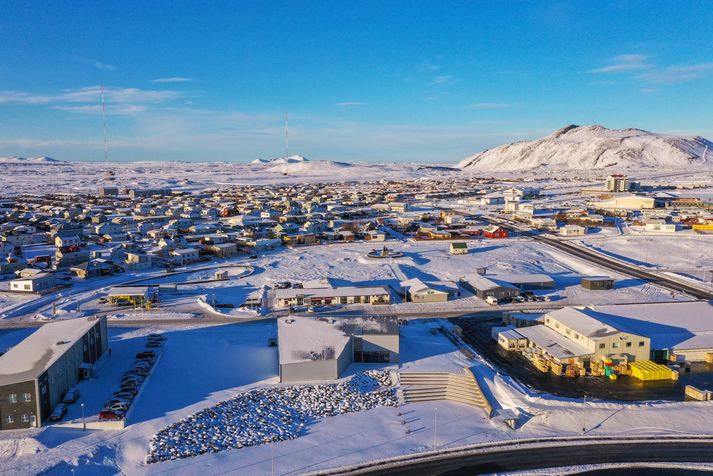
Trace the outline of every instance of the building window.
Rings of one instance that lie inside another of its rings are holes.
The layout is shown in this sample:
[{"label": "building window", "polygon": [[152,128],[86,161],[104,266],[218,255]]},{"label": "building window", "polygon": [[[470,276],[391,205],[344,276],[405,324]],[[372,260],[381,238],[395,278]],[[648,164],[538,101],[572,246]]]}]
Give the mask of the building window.
[{"label": "building window", "polygon": [[639,341],[639,347],[644,347],[645,343],[644,341]]},{"label": "building window", "polygon": [[21,418],[23,423],[28,423],[29,421],[29,416],[26,414],[22,414],[22,416]]},{"label": "building window", "polygon": [[559,323],[555,323],[555,328],[557,329],[561,328],[560,327]]},{"label": "building window", "polygon": [[619,343],[617,342],[613,342],[612,344],[612,348],[619,348]]},{"label": "building window", "polygon": [[600,343],[599,346],[600,349],[605,349],[606,345],[605,343]]},{"label": "building window", "polygon": [[14,416],[12,415],[7,415],[6,420],[7,423],[10,424],[14,423]]},{"label": "building window", "polygon": [[31,393],[23,393],[23,401],[26,402],[30,402],[32,401],[32,397]]},{"label": "building window", "polygon": [[571,330],[570,329],[566,329],[566,334],[569,335],[571,334]]},{"label": "building window", "polygon": [[10,403],[17,403],[18,399],[17,398],[17,394],[11,393],[13,394],[9,394],[8,399]]},{"label": "building window", "polygon": [[575,333],[575,339],[579,340],[577,339],[579,339],[579,334]]},{"label": "building window", "polygon": [[632,346],[632,343],[630,342],[626,342],[626,346],[627,348]]}]

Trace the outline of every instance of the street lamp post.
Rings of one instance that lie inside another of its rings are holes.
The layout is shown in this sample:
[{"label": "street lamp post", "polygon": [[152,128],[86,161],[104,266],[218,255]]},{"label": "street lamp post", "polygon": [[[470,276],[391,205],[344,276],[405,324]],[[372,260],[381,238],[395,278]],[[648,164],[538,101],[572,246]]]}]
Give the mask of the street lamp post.
[{"label": "street lamp post", "polygon": [[84,404],[83,402],[80,404],[82,415],[83,431],[86,431],[86,422],[84,408]]}]

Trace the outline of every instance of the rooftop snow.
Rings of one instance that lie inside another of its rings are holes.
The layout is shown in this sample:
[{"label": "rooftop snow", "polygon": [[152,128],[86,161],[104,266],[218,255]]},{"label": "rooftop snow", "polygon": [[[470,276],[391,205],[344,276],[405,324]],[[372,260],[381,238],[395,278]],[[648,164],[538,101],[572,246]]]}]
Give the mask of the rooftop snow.
[{"label": "rooftop snow", "polygon": [[517,332],[538,346],[557,359],[562,359],[590,355],[595,353],[544,325],[536,325],[517,329]]},{"label": "rooftop snow", "polygon": [[0,386],[31,380],[36,378],[47,369],[69,349],[99,321],[93,318],[77,318],[45,324],[30,335],[19,344],[13,347],[5,354],[0,357]]}]

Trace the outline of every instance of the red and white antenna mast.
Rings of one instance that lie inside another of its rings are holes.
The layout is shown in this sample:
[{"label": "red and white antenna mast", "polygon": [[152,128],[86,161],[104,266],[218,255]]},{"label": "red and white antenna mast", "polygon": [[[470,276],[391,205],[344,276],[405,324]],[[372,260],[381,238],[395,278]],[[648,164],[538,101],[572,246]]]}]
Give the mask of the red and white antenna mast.
[{"label": "red and white antenna mast", "polygon": [[106,111],[104,89],[103,84],[100,89],[101,93],[102,115],[103,130],[104,152],[104,161],[105,165],[108,165],[108,145],[107,134]]},{"label": "red and white antenna mast", "polygon": [[285,114],[285,158],[289,157],[289,135],[288,118],[288,114],[286,111]]}]

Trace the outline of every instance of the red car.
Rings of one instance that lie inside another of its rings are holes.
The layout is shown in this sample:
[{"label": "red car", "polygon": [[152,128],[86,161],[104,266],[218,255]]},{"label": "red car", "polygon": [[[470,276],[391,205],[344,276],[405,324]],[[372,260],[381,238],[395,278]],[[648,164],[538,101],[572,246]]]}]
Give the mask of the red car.
[{"label": "red car", "polygon": [[110,420],[115,421],[124,419],[125,413],[120,411],[108,411],[106,410],[99,413],[99,419],[102,420]]}]

